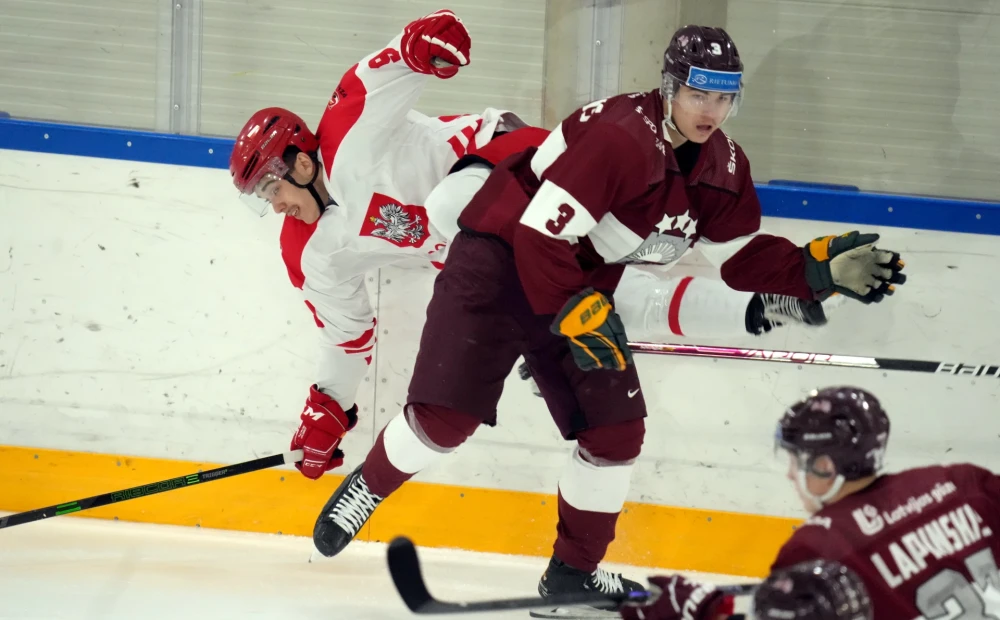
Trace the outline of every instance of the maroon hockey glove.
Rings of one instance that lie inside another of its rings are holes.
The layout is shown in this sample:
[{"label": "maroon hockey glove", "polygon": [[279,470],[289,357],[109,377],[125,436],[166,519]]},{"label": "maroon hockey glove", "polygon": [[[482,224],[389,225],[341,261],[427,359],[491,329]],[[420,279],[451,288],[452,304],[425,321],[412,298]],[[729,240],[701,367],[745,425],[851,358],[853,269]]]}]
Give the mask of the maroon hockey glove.
[{"label": "maroon hockey glove", "polygon": [[303,462],[294,464],[308,479],[319,479],[325,472],[343,465],[344,454],[338,447],[344,435],[356,425],[358,420],[356,405],[345,412],[335,400],[321,391],[315,384],[310,387],[310,394],[300,417],[301,423],[291,443],[291,450],[303,449],[304,453]]},{"label": "maroon hockey glove", "polygon": [[609,369],[623,371],[633,360],[622,321],[611,305],[607,297],[591,288],[587,288],[568,300],[557,316],[551,327],[551,332],[567,337],[576,363],[582,370]]},{"label": "maroon hockey glove", "polygon": [[661,591],[653,603],[641,606],[626,605],[621,608],[620,615],[626,620],[714,620],[728,617],[734,610],[733,598],[715,589],[713,585],[690,581],[679,575],[652,577],[648,581],[653,587]]},{"label": "maroon hockey glove", "polygon": [[[445,79],[455,76],[461,66],[469,65],[471,46],[470,36],[461,20],[448,10],[441,10],[411,22],[405,27],[401,42],[401,52],[403,60],[414,72],[433,75]],[[448,64],[433,62],[436,57]]]},{"label": "maroon hockey glove", "polygon": [[874,244],[879,238],[879,234],[861,234],[856,230],[838,236],[832,235],[815,239],[803,248],[806,263],[805,272],[806,281],[819,300],[824,300],[836,292],[867,304],[881,302],[886,295],[893,295],[896,286],[905,283],[906,277],[901,271],[905,265],[898,253],[876,248]]}]

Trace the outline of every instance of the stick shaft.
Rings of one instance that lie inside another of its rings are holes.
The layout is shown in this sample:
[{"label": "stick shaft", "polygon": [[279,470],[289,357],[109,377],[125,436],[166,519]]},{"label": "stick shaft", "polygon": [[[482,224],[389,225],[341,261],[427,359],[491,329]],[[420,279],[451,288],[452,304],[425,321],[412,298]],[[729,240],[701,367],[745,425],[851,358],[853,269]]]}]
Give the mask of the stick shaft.
[{"label": "stick shaft", "polygon": [[302,460],[302,449],[289,452],[270,456],[165,480],[46,507],[15,514],[0,518],[0,529],[53,517],[60,516],[107,505],[187,487],[202,483],[214,481]]},{"label": "stick shaft", "polygon": [[654,354],[772,362],[904,371],[967,376],[1000,378],[1000,364],[968,364],[952,362],[842,355],[836,354],[760,349],[748,349],[733,347],[642,342],[630,342],[629,346],[634,352]]}]

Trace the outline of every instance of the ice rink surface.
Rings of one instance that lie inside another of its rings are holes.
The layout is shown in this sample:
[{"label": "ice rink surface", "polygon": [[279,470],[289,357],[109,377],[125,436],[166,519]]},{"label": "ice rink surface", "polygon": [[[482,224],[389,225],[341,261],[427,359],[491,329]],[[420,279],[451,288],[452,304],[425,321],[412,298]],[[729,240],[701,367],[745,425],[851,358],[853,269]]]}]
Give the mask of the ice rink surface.
[{"label": "ice rink surface", "polygon": [[[378,620],[416,617],[405,608],[391,582],[386,566],[384,544],[354,542],[336,558],[313,557],[312,540],[305,538],[62,517],[0,529],[0,619],[33,620],[71,618],[75,620],[118,619],[122,620],[251,618],[293,620]],[[419,548],[429,591],[439,598],[469,600],[534,595],[545,559]],[[461,615],[453,617],[529,619],[527,611]],[[646,576],[663,571],[607,564],[644,583]],[[750,580],[719,575],[692,574],[706,581],[743,582]]]}]

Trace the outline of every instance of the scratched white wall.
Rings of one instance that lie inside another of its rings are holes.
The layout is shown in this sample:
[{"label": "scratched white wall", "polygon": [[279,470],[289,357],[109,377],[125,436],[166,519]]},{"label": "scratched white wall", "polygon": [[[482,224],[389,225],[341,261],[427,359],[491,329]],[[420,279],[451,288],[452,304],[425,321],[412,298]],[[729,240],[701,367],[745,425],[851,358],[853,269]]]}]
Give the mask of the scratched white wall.
[{"label": "scratched white wall", "polygon": [[[230,463],[286,449],[311,378],[314,356],[312,321],[286,277],[277,249],[278,218],[253,216],[234,197],[225,171],[0,150],[0,443]],[[769,363],[641,356],[638,361],[650,413],[645,451],[633,479],[632,500],[770,514],[797,515],[793,494],[772,451],[773,425],[785,406],[814,386],[849,382],[876,391],[890,411],[894,424],[888,459],[891,469],[929,462],[975,461],[1000,471],[1000,418],[996,417],[999,381],[909,373],[791,366]],[[911,280],[890,302],[869,308],[853,303],[831,311],[831,325],[819,330],[780,329],[765,337],[733,339],[716,344],[966,362],[1000,363],[1000,331],[995,327],[1000,241],[992,237],[884,228],[885,245],[904,252]],[[569,446],[559,439],[542,403],[514,376],[510,377],[497,428],[483,427],[469,443],[419,479],[475,486],[553,492]],[[370,274],[370,287],[379,289],[379,360],[359,395],[363,421],[345,440],[349,468],[361,460],[379,430],[403,404],[420,326],[434,271],[427,265],[416,264]],[[803,242],[817,235],[851,229],[846,225],[771,219],[767,228]]]}]

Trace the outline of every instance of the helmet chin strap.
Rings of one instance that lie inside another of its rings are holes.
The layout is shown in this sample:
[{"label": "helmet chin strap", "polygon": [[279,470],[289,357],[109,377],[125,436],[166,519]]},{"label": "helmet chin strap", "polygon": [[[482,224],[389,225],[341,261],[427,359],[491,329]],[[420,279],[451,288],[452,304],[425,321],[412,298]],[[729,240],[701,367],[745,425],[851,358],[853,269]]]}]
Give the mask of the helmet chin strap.
[{"label": "helmet chin strap", "polygon": [[310,155],[314,165],[314,172],[311,179],[305,184],[298,183],[289,173],[285,175],[285,179],[298,188],[306,189],[314,199],[318,206],[321,216],[325,211],[328,205],[337,205],[331,196],[329,203],[325,203],[321,198],[314,186],[320,170],[320,165],[315,155]]},{"label": "helmet chin strap", "polygon": [[810,468],[800,466],[796,474],[796,481],[800,491],[804,496],[808,498],[821,508],[825,506],[827,502],[839,493],[846,480],[839,472],[835,477],[832,485],[829,490],[821,495],[815,495],[809,491],[807,483],[807,475]]},{"label": "helmet chin strap", "polygon": [[672,129],[680,135],[686,140],[690,140],[675,124],[672,117],[673,107],[672,103],[673,95],[671,95],[666,98],[667,104],[667,113],[664,121],[670,129]]}]

